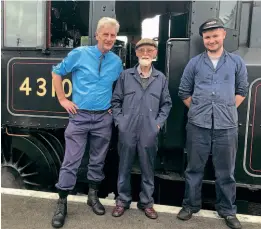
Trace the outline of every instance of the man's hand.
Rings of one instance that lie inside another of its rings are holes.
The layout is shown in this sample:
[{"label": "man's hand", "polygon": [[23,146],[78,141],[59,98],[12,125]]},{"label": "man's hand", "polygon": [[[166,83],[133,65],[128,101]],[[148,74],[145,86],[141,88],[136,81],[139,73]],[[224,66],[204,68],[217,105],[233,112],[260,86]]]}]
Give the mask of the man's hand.
[{"label": "man's hand", "polygon": [[160,131],[160,126],[158,124],[157,126]]},{"label": "man's hand", "polygon": [[246,98],[241,96],[241,95],[236,95],[236,99],[235,97],[236,103],[236,107],[238,108],[244,100]]},{"label": "man's hand", "polygon": [[59,101],[62,107],[64,107],[68,113],[76,114],[78,112],[75,110],[79,108],[72,102],[65,98]]},{"label": "man's hand", "polygon": [[62,81],[62,77],[53,72],[52,71],[52,75],[55,89],[57,96],[58,99],[61,105],[68,113],[74,114],[78,113],[75,110],[79,108],[72,102],[67,99],[66,100],[65,94],[63,90]]},{"label": "man's hand", "polygon": [[184,104],[189,108],[191,103],[192,97],[191,96],[189,97],[185,100],[183,100]]},{"label": "man's hand", "polygon": [[112,109],[110,109],[109,108],[108,113],[112,115]]}]

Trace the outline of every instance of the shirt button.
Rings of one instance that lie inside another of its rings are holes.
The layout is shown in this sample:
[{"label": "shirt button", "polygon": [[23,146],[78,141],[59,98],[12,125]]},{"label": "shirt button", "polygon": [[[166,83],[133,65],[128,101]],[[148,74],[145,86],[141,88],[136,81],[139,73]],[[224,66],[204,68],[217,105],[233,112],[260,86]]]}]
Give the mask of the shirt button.
[{"label": "shirt button", "polygon": [[212,92],[212,95],[215,95],[215,92]]}]

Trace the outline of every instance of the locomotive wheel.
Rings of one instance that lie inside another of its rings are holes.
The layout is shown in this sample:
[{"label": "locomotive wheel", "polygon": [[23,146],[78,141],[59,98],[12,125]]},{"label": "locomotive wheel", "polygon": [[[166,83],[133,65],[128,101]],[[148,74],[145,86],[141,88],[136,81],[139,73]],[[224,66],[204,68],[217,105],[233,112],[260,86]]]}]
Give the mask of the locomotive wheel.
[{"label": "locomotive wheel", "polygon": [[56,170],[57,169],[59,169],[61,165],[61,161],[58,153],[54,147],[54,146],[44,135],[44,134],[37,133],[36,138],[43,143],[52,158],[53,161],[55,165]]},{"label": "locomotive wheel", "polygon": [[31,189],[35,190],[39,190],[48,189],[53,186],[58,177],[57,168],[54,161],[46,148],[43,143],[36,138],[32,136],[27,137],[15,136],[10,136],[4,135],[4,137],[2,136],[1,162],[2,182],[2,187],[11,188]]},{"label": "locomotive wheel", "polygon": [[60,168],[61,164],[63,160],[64,154],[64,148],[63,146],[57,137],[50,133],[45,131],[41,131],[43,132],[38,132],[36,136],[40,141],[41,138],[45,146],[48,146],[48,149],[55,161],[57,166]]},{"label": "locomotive wheel", "polygon": [[[12,188],[23,189],[25,188],[25,184],[23,181],[21,175],[20,177],[19,169],[20,165],[19,165],[19,161],[17,161],[14,163],[11,157],[11,155],[7,161],[6,157],[3,149],[2,147],[1,154],[1,160],[2,164],[1,169],[1,178],[2,184],[1,182],[2,187]],[[18,165],[19,166],[16,166],[16,162]],[[23,156],[23,155],[24,154],[20,155]]]}]

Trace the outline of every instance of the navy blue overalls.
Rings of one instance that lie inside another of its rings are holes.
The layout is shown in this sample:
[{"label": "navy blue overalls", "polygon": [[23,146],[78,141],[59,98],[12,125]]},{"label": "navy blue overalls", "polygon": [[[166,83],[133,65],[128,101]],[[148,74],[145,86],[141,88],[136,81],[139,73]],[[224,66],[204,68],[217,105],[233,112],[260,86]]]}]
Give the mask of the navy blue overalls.
[{"label": "navy blue overalls", "polygon": [[118,152],[120,157],[118,183],[118,191],[119,195],[117,199],[117,205],[128,208],[131,202],[131,188],[130,183],[131,169],[137,151],[140,164],[141,172],[141,182],[140,203],[144,208],[153,206],[153,200],[152,195],[154,191],[154,162],[156,157],[158,141],[157,140],[157,136],[159,132],[157,125],[162,127],[167,118],[172,105],[168,87],[168,81],[164,75],[153,67],[151,76],[149,77],[147,88],[143,89],[138,71],[136,67],[123,71],[117,82],[112,99],[112,107],[115,124],[118,126],[119,134]]}]

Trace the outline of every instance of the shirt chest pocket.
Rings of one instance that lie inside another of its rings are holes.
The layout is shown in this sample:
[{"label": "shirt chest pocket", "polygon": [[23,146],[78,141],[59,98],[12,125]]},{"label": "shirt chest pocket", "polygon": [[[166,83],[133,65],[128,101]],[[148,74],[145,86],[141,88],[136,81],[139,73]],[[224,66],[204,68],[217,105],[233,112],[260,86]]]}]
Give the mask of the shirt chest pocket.
[{"label": "shirt chest pocket", "polygon": [[234,86],[235,82],[235,73],[231,73],[233,72],[229,73],[229,72],[224,74],[223,73],[223,77],[220,77],[222,81],[221,83],[228,84],[233,84]]}]

